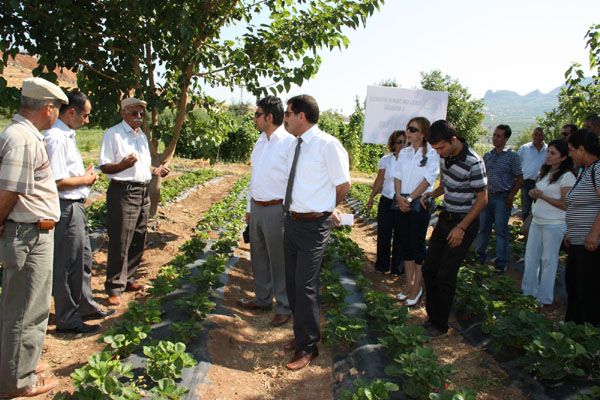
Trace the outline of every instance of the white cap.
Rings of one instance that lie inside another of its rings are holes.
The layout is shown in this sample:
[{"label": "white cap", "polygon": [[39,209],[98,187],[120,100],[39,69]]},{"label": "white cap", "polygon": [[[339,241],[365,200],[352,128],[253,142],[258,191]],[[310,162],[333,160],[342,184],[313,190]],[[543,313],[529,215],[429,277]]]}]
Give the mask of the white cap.
[{"label": "white cap", "polygon": [[125,109],[132,106],[142,106],[145,108],[147,104],[148,103],[144,101],[133,97],[129,98],[126,98],[121,101],[121,109]]},{"label": "white cap", "polygon": [[69,102],[67,97],[60,87],[42,78],[36,77],[25,79],[22,84],[22,96],[38,100],[58,100],[67,105]]}]

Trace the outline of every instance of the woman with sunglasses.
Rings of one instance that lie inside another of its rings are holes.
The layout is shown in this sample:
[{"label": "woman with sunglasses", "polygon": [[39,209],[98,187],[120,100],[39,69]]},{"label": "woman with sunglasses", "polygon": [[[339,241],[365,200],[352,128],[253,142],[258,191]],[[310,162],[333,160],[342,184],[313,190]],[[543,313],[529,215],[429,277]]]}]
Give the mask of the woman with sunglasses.
[{"label": "woman with sunglasses", "polygon": [[[406,133],[402,130],[396,130],[389,136],[387,146],[390,153],[382,157],[379,163],[379,168],[377,176],[374,182],[370,198],[366,206],[368,210],[372,207],[375,195],[381,192],[381,195],[378,206],[377,221],[377,259],[375,265],[376,270],[383,273],[390,272],[395,275],[400,275],[403,271],[400,243],[397,232],[394,232],[395,219],[398,217],[398,211],[392,210],[394,191],[393,173],[398,155],[406,143]],[[390,253],[392,253],[391,258],[391,265],[390,262]],[[393,239],[393,244],[391,247],[392,237]]]},{"label": "woman with sunglasses", "polygon": [[406,283],[405,290],[397,295],[398,300],[405,301],[406,306],[413,306],[418,303],[423,292],[421,267],[426,253],[425,238],[429,222],[432,207],[423,208],[419,199],[423,193],[431,192],[439,173],[439,156],[426,139],[429,132],[430,123],[425,117],[415,117],[408,122],[406,131],[408,140],[411,144],[400,152],[394,174],[394,181],[397,205],[400,211],[395,230],[402,244],[404,264],[406,273]]}]

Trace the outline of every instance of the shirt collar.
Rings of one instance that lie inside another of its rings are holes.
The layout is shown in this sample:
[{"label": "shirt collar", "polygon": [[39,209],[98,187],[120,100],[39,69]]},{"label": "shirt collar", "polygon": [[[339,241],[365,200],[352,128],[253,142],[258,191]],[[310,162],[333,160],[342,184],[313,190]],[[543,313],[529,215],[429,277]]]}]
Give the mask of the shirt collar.
[{"label": "shirt collar", "polygon": [[462,142],[463,146],[459,154],[455,156],[451,156],[444,159],[446,168],[448,169],[454,164],[459,161],[465,162],[464,161],[466,160],[469,148],[468,144],[464,139],[460,138],[458,139]]},{"label": "shirt collar", "polygon": [[260,140],[263,141],[269,141],[273,139],[275,139],[275,141],[279,140],[284,137],[287,133],[283,125],[279,125],[276,129],[271,135],[270,139],[267,138],[267,134],[263,131],[260,136]]},{"label": "shirt collar", "polygon": [[58,129],[63,132],[65,136],[70,137],[74,137],[76,133],[75,131],[66,125],[63,121],[58,118],[52,128],[54,128]]},{"label": "shirt collar", "polygon": [[26,118],[22,115],[17,113],[12,118],[14,122],[20,123],[26,126],[38,139],[42,141],[44,140],[43,136],[39,130]]},{"label": "shirt collar", "polygon": [[302,139],[304,143],[308,143],[311,140],[313,136],[319,132],[319,129],[317,125],[313,125],[311,128],[306,131],[300,136]]}]

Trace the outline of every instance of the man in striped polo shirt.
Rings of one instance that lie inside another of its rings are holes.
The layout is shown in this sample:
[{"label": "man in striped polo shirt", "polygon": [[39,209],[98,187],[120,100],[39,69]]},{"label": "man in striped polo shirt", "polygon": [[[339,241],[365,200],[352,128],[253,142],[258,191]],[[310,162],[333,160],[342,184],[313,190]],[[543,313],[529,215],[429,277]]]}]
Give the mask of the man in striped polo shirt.
[{"label": "man in striped polo shirt", "polygon": [[428,200],[444,194],[444,210],[440,213],[438,222],[431,236],[427,253],[422,268],[426,292],[426,309],[429,319],[424,325],[427,335],[431,337],[443,335],[448,331],[448,320],[452,305],[456,286],[457,272],[466,254],[478,231],[480,213],[487,204],[487,180],[484,163],[480,156],[471,149],[465,141],[457,136],[454,126],[445,120],[438,120],[431,125],[428,141],[444,160],[441,164],[441,180],[439,186],[430,193],[423,194],[421,204],[426,208]]}]

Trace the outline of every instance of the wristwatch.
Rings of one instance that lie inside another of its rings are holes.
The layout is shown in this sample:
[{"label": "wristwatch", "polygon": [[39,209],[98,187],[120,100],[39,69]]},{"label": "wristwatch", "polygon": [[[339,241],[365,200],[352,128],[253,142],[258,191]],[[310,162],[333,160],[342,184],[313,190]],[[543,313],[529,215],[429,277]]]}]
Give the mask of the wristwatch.
[{"label": "wristwatch", "polygon": [[407,196],[406,199],[409,203],[412,203],[413,201],[413,199],[409,196]]}]

